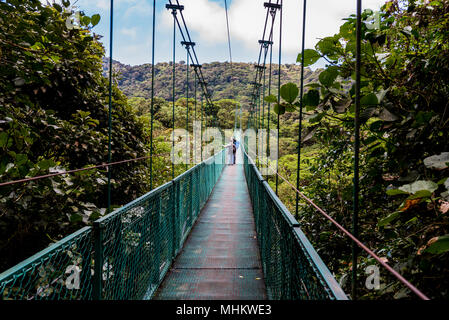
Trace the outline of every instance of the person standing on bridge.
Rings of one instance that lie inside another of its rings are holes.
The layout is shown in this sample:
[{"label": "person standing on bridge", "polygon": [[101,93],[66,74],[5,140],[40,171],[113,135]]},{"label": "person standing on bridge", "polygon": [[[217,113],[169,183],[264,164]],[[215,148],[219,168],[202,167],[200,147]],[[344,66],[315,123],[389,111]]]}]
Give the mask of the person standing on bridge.
[{"label": "person standing on bridge", "polygon": [[233,159],[232,157],[233,161],[232,164],[235,164],[236,162],[236,153],[239,146],[239,142],[234,138],[233,139],[232,147],[233,155]]}]

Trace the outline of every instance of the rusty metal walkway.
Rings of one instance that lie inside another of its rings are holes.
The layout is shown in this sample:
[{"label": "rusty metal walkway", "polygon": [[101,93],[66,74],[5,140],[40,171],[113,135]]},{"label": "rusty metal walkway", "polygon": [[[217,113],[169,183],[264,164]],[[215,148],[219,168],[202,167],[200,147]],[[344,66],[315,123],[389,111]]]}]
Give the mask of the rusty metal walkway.
[{"label": "rusty metal walkway", "polygon": [[267,298],[260,258],[251,203],[245,179],[243,165],[238,164],[226,166],[209,199],[202,211],[185,244],[155,295],[154,299],[214,300],[218,299],[223,300],[237,299],[242,300],[259,300]]}]

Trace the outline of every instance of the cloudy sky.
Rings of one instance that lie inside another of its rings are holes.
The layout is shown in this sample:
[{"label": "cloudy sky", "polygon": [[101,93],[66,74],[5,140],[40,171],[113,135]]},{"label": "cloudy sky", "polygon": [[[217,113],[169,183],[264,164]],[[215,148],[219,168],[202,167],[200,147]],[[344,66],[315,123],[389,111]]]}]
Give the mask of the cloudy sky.
[{"label": "cloudy sky", "polygon": [[[114,0],[114,35],[113,58],[126,64],[135,65],[151,62],[152,8],[154,0]],[[200,63],[216,61],[229,61],[224,4],[224,0],[181,0],[180,4],[185,5],[184,14],[192,39],[196,44],[196,50]],[[229,13],[233,62],[257,62],[259,49],[258,42],[262,35],[266,12],[262,4],[267,0],[227,0]],[[355,12],[357,0],[313,0],[308,2],[306,30],[307,31],[306,46],[312,49],[319,38],[332,35],[337,31],[344,18]],[[282,48],[282,63],[294,63],[301,47],[302,12],[303,0],[284,0]],[[171,13],[164,7],[168,0],[156,0],[156,62],[172,61],[172,41],[173,19]],[[109,34],[110,0],[78,0],[75,6],[89,15],[99,13],[102,18],[100,23],[93,31],[104,36],[102,40],[106,47],[109,48]],[[363,0],[363,7],[378,10],[386,0]],[[177,33],[177,61],[186,59],[186,52],[179,43],[181,36]],[[273,50],[276,54],[273,60],[278,61],[277,55],[279,40],[279,33],[277,30]],[[276,25],[278,30],[279,16]]]}]

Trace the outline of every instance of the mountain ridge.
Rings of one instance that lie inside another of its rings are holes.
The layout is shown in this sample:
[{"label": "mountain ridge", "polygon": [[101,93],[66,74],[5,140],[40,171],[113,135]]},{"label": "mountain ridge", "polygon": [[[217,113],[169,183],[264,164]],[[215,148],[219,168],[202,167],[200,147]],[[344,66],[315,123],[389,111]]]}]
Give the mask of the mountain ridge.
[{"label": "mountain ridge", "polygon": [[[245,104],[249,103],[255,76],[255,63],[233,62],[231,67],[230,62],[212,62],[202,64],[202,72],[213,100],[228,99],[233,99]],[[114,77],[123,93],[129,97],[136,97],[151,98],[151,82],[152,68],[151,64],[145,64],[132,66],[113,60],[113,69]],[[172,74],[173,64],[169,62],[155,63],[155,96],[172,102]],[[184,61],[180,61],[176,66],[175,92],[176,100],[186,95],[186,65]],[[282,64],[281,69],[281,84],[289,82],[300,83],[301,66],[293,64]],[[304,69],[304,84],[318,81],[318,77],[322,69],[313,71],[309,68]],[[271,93],[277,93],[278,75],[278,64],[272,64]],[[190,68],[189,77],[189,95],[193,98],[194,90],[194,71]],[[267,65],[265,87],[265,95],[268,95],[269,69]],[[103,59],[103,69],[106,75],[109,67],[109,59]],[[198,99],[200,99],[200,89],[198,85],[197,90]]]}]

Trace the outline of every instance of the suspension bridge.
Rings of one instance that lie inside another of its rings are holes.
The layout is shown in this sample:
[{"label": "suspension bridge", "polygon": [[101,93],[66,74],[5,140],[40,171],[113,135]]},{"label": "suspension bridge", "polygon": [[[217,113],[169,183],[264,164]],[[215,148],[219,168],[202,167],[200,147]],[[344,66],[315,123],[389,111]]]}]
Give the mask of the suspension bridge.
[{"label": "suspension bridge", "polygon": [[[272,189],[259,170],[261,159],[251,157],[257,154],[243,137],[236,110],[235,135],[242,145],[237,151],[237,165],[227,165],[227,149],[218,150],[206,160],[201,153],[201,162],[175,178],[174,163],[172,180],[152,190],[148,193],[95,221],[92,226],[85,227],[55,243],[8,270],[0,274],[0,299],[35,300],[47,299],[61,300],[236,299],[262,300],[267,299],[307,300],[348,300],[350,295],[345,293],[302,231],[301,226],[278,197],[278,180],[283,178],[275,167],[276,191]],[[265,114],[271,107],[262,100],[266,87],[270,95],[273,44],[276,40],[273,30],[278,15],[280,24],[279,45],[279,69],[281,65],[282,13],[282,0],[264,2],[266,16],[255,77],[248,127],[258,130],[269,129],[270,118],[266,123]],[[353,280],[355,284],[358,247],[374,258],[400,281],[422,299],[429,299],[357,239],[358,181],[358,116],[356,116],[354,182],[354,223],[352,233],[346,230],[299,191],[299,171],[297,187],[290,185],[296,193],[296,201],[301,197],[354,242],[353,259]],[[184,6],[177,0],[166,5],[173,15],[173,62],[176,56],[176,34],[180,33],[187,56],[187,88],[189,88],[189,66],[194,70],[195,114],[198,83],[207,105],[213,103],[183,14]],[[113,0],[111,0],[109,84],[112,85],[112,58]],[[1,183],[1,187],[72,172],[63,172],[44,176]],[[357,44],[360,53],[361,0],[357,0],[358,29]],[[114,166],[122,162],[112,162],[110,143],[108,163],[79,170]],[[173,120],[175,113],[175,63],[173,63]],[[151,176],[154,154],[128,161],[150,160]],[[110,183],[112,170],[108,170],[108,207],[111,203]],[[225,0],[230,59],[232,64],[228,14]],[[154,58],[155,1],[153,1],[153,66]],[[151,133],[153,126],[154,89],[153,85],[151,109]],[[187,132],[189,132],[189,91],[187,91]],[[356,72],[360,83],[360,54],[358,57]],[[356,115],[360,104],[358,85],[356,103]],[[267,87],[265,77],[267,65],[270,70]],[[280,71],[278,81],[278,104],[280,101]],[[306,0],[304,0],[304,27],[306,15]],[[304,50],[305,27],[301,44]],[[109,115],[113,105],[109,98]],[[301,96],[304,87],[301,78]],[[154,67],[151,77],[154,83]],[[113,133],[109,129],[109,141]],[[353,299],[356,288],[353,284]]]}]

